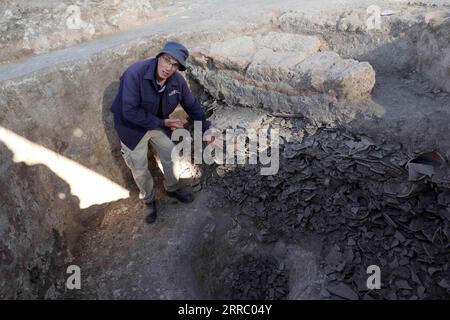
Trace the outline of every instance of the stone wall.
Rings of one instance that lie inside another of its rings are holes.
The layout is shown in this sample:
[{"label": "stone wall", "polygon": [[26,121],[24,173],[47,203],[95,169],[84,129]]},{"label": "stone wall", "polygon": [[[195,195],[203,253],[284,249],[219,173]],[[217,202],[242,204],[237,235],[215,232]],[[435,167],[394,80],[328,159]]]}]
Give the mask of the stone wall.
[{"label": "stone wall", "polygon": [[[445,8],[434,10],[420,5],[394,4],[388,8],[358,8],[341,12],[306,13],[297,11],[289,11],[280,16],[277,22],[282,31],[297,33],[313,33],[323,38],[331,50],[335,51],[343,57],[370,62],[378,73],[384,73],[388,74],[397,73],[408,74],[416,70],[432,82],[437,89],[449,92],[449,82],[450,63],[449,52],[450,10]],[[373,19],[377,14],[378,20]]]},{"label": "stone wall", "polygon": [[194,62],[191,75],[216,99],[224,100],[227,104],[255,107],[271,112],[280,112],[300,114],[313,121],[329,123],[339,120],[352,119],[360,110],[354,110],[345,103],[338,107],[339,102],[354,102],[368,98],[375,83],[375,72],[369,63],[340,58],[338,54],[323,49],[322,43],[318,37],[290,33],[270,32],[262,35],[237,37],[198,47],[193,54]]}]

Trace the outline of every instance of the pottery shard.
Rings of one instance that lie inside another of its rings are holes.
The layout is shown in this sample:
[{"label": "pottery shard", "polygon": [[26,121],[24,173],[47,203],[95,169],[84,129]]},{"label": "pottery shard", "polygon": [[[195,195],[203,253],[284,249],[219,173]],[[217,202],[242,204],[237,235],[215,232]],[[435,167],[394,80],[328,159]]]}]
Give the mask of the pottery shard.
[{"label": "pottery shard", "polygon": [[330,293],[339,297],[350,300],[358,300],[358,294],[351,288],[347,285],[343,283],[337,283],[339,284],[334,284],[329,286],[327,289]]}]

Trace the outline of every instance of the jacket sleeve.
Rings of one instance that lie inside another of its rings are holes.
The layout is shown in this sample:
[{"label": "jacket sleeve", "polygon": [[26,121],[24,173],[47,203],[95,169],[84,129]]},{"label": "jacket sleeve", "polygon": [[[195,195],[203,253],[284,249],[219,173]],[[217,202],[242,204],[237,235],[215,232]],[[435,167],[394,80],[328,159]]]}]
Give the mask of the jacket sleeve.
[{"label": "jacket sleeve", "polygon": [[122,76],[123,85],[122,92],[122,114],[124,118],[133,123],[139,126],[150,129],[157,127],[164,127],[164,120],[150,113],[140,106],[140,85],[138,75],[128,70]]},{"label": "jacket sleeve", "polygon": [[181,105],[188,115],[195,121],[202,121],[202,132],[205,132],[210,126],[210,121],[206,120],[206,115],[197,99],[194,96],[188,86],[184,78],[180,77],[181,79],[181,95],[182,93]]}]

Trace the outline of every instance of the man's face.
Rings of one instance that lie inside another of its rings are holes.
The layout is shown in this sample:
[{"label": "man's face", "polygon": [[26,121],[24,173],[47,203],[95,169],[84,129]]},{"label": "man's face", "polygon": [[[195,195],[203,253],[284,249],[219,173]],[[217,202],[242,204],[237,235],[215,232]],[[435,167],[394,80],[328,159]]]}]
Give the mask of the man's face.
[{"label": "man's face", "polygon": [[172,57],[168,54],[163,54],[158,58],[157,75],[159,81],[165,81],[177,71],[179,67],[179,63]]}]

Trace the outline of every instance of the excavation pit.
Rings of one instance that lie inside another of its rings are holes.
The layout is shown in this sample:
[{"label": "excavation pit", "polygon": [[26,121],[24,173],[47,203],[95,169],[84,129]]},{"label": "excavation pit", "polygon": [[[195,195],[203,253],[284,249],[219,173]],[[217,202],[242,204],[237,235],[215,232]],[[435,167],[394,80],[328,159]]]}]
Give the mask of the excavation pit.
[{"label": "excavation pit", "polygon": [[[256,129],[269,126],[281,132],[280,171],[272,176],[260,176],[258,166],[213,165],[195,167],[197,200],[189,207],[169,202],[161,192],[161,215],[157,225],[145,226],[133,181],[122,161],[109,110],[120,75],[131,62],[154,55],[167,37],[153,36],[142,41],[134,41],[68,60],[58,60],[55,64],[28,74],[26,61],[16,69],[3,68],[0,78],[0,132],[2,195],[0,226],[0,296],[4,298],[195,299],[438,299],[449,298],[448,258],[450,198],[447,160],[450,155],[449,130],[449,24],[444,5],[438,15],[432,7],[398,5],[404,14],[386,16],[379,30],[368,30],[363,8],[318,15],[292,10],[254,27],[236,28],[225,34],[201,33],[170,34],[194,49],[187,77],[207,110],[216,100],[211,117],[215,127]],[[408,165],[423,153],[436,153],[443,161],[427,163],[433,173],[411,182]],[[67,266],[80,265],[83,274],[82,291],[70,291],[65,287]],[[378,265],[382,271],[382,290],[371,291],[365,285],[369,265]],[[158,172],[156,182],[162,182]]]}]

